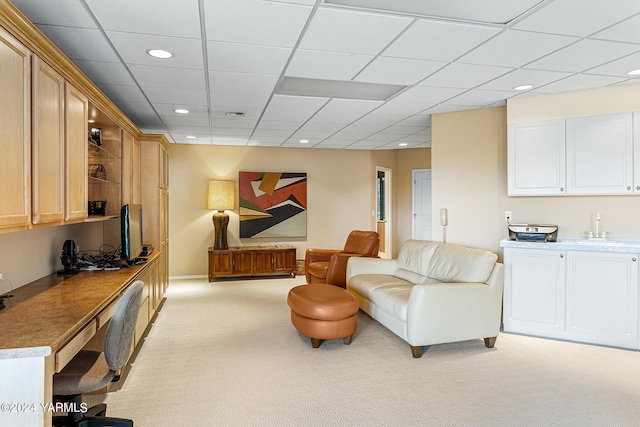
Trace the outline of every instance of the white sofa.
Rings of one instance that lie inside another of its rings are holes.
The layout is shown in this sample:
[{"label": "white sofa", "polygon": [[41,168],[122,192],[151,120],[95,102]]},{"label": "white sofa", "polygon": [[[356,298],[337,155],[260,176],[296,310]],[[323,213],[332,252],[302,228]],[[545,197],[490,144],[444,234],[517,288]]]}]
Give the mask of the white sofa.
[{"label": "white sofa", "polygon": [[427,345],[483,338],[488,349],[493,347],[500,329],[503,287],[503,265],[497,262],[497,255],[489,251],[452,244],[429,241],[409,240],[403,246],[397,259],[359,258],[350,259],[347,266],[347,289],[358,299],[359,308],[410,344],[414,358],[420,357]]}]

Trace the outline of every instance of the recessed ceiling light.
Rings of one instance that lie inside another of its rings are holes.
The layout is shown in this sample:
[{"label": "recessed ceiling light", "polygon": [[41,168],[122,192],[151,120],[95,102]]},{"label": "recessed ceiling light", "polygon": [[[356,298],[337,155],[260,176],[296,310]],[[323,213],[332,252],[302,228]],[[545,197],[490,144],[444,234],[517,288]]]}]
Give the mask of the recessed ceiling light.
[{"label": "recessed ceiling light", "polygon": [[94,119],[90,119],[89,118],[88,123],[95,123],[95,120]]},{"label": "recessed ceiling light", "polygon": [[378,100],[384,101],[406,88],[406,86],[363,82],[329,80],[305,78],[286,76],[276,88],[275,93],[283,95],[304,96],[334,98],[343,99]]},{"label": "recessed ceiling light", "polygon": [[404,143],[399,143],[399,146],[404,147],[408,145],[406,142],[402,142]]},{"label": "recessed ceiling light", "polygon": [[525,85],[520,85],[513,88],[515,90],[519,91],[526,90],[530,89],[534,87],[534,85],[530,84],[523,84]]},{"label": "recessed ceiling light", "polygon": [[299,142],[304,144],[309,143],[309,140],[305,139],[301,139]]},{"label": "recessed ceiling light", "polygon": [[635,70],[630,71],[626,74],[632,76],[640,75],[640,69],[637,69]]},{"label": "recessed ceiling light", "polygon": [[153,57],[161,59],[166,59],[170,58],[174,56],[171,52],[159,49],[150,49],[146,51],[147,54]]},{"label": "recessed ceiling light", "polygon": [[174,113],[175,112],[179,114],[188,114],[189,112],[189,110],[185,109],[174,109]]},{"label": "recessed ceiling light", "polygon": [[190,135],[186,135],[186,138],[189,139],[196,139],[196,136]]}]

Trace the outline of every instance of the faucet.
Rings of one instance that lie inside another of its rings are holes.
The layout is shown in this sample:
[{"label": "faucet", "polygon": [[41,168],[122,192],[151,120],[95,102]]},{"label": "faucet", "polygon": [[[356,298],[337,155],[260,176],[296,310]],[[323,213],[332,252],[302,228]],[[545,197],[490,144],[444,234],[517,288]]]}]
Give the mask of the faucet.
[{"label": "faucet", "polygon": [[586,236],[587,234],[588,239],[606,239],[609,233],[605,231],[600,232],[600,220],[601,220],[599,212],[597,214],[596,212],[595,227],[595,233],[592,231],[585,231]]}]

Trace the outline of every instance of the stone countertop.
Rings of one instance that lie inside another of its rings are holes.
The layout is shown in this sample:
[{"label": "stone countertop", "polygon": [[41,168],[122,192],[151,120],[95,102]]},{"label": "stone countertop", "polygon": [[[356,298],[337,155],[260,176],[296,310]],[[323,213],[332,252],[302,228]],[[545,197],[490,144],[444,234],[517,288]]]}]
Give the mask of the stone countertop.
[{"label": "stone countertop", "polygon": [[640,254],[640,241],[634,240],[611,239],[601,240],[574,239],[566,238],[562,238],[555,242],[535,242],[515,241],[508,239],[504,239],[500,241],[500,247],[507,248],[521,248],[532,249],[555,250],[565,250],[579,251],[602,252],[625,253],[633,253]]},{"label": "stone countertop", "polygon": [[[0,311],[0,359],[26,357],[45,357],[54,353],[122,292],[148,264],[140,265],[109,271],[81,271],[76,274],[52,274],[20,287],[10,293],[15,296],[4,300],[6,307]],[[149,262],[158,255],[157,251],[149,258]]]}]

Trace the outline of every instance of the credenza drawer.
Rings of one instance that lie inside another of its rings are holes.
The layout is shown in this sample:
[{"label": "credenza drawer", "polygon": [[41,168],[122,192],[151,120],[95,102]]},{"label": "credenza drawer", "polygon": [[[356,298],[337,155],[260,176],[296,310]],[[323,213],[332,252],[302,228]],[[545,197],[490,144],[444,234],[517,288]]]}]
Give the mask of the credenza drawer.
[{"label": "credenza drawer", "polygon": [[59,373],[66,365],[87,343],[96,333],[97,329],[97,320],[94,319],[75,335],[65,346],[58,350],[55,356],[55,364],[56,372]]}]

